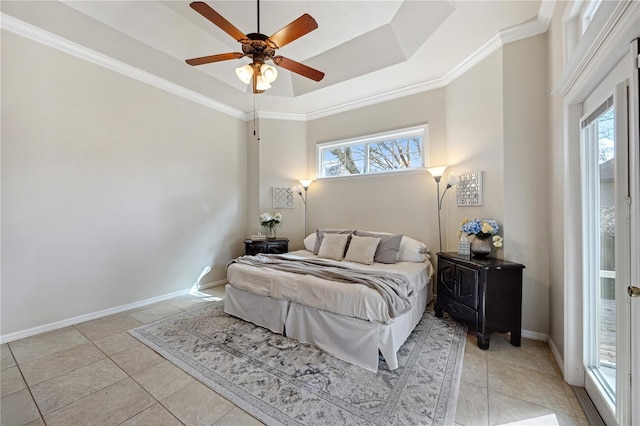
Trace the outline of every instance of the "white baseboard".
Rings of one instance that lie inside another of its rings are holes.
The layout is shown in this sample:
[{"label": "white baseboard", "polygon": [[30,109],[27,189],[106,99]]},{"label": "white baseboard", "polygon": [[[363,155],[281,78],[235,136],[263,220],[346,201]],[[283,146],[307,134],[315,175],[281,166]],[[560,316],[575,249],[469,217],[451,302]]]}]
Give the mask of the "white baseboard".
[{"label": "white baseboard", "polygon": [[226,285],[228,282],[227,278],[222,280],[220,280],[206,283],[202,283],[198,285],[198,290],[202,290],[215,287],[222,286]]},{"label": "white baseboard", "polygon": [[555,344],[552,339],[548,339],[548,343],[554,357],[560,369],[563,373],[564,375],[564,365],[563,360]]},{"label": "white baseboard", "polygon": [[69,326],[99,318],[129,310],[134,309],[159,302],[189,293],[193,289],[186,289],[146,299],[128,304],[115,307],[74,317],[32,328],[0,336],[0,343],[5,343],[28,337]]},{"label": "white baseboard", "polygon": [[543,341],[548,341],[548,335],[546,334],[533,331],[525,330],[523,329],[521,333],[521,337],[522,337],[534,340]]}]

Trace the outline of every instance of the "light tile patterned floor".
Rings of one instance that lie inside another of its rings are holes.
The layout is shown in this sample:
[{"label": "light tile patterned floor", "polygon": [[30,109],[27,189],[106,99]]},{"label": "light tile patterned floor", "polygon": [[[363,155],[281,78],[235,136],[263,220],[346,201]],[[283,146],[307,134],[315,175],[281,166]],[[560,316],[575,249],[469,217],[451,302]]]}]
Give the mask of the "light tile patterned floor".
[{"label": "light tile patterned floor", "polygon": [[[94,320],[2,345],[0,422],[3,426],[36,425],[245,425],[255,425],[259,422],[127,334],[127,330],[189,309],[206,300],[217,300],[223,297],[223,288],[219,286],[197,296],[187,295],[131,311]],[[521,348],[510,346],[505,335],[493,334],[489,351],[479,350],[473,337],[468,336],[455,423],[459,425],[489,425],[517,422],[521,424],[588,424],[571,388],[563,382],[558,368],[546,343],[524,339]]]}]

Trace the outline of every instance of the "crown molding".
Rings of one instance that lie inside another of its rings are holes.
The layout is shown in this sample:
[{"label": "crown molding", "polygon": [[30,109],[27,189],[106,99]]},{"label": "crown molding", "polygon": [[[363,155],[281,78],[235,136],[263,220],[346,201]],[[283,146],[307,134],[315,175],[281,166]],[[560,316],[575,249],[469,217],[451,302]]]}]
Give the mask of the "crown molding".
[{"label": "crown molding", "polygon": [[283,113],[257,110],[257,111],[247,113],[247,120],[249,121],[255,118],[264,119],[282,120],[291,121],[307,121],[308,119],[306,114],[290,113]]},{"label": "crown molding", "polygon": [[449,84],[506,44],[545,33],[550,23],[556,1],[552,0],[547,1],[543,0],[540,7],[537,17],[520,25],[503,30],[479,48],[459,64],[442,77],[380,94],[316,111],[307,114],[307,120],[312,120],[365,107],[411,95],[447,86]]},{"label": "crown molding", "polygon": [[506,44],[546,32],[555,6],[555,1],[546,1],[542,0],[537,18],[520,25],[503,30],[483,45],[463,61],[452,69],[443,77],[419,83],[308,113],[288,113],[261,111],[246,113],[184,87],[95,51],[5,14],[0,15],[0,27],[17,34],[122,74],[236,118],[249,121],[255,117],[269,119],[295,121],[309,121],[349,111],[444,87],[449,84]]},{"label": "crown molding", "polygon": [[306,114],[306,120],[312,120],[349,111],[384,102],[435,89],[446,86],[442,79],[438,79],[432,80],[408,86],[398,89],[356,100]]},{"label": "crown molding", "polygon": [[2,12],[0,16],[0,28],[1,28],[50,47],[140,81],[202,105],[239,119],[247,120],[247,114],[220,102],[179,85],[103,54],[71,41],[15,18]]}]

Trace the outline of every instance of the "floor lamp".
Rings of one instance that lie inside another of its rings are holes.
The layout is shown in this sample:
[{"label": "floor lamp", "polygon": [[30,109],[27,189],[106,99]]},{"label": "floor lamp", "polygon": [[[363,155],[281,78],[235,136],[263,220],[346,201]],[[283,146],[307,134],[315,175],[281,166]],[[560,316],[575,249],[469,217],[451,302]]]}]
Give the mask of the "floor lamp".
[{"label": "floor lamp", "polygon": [[[304,236],[306,239],[307,233],[308,207],[307,204],[308,189],[311,184],[314,181],[310,179],[303,179],[299,181],[301,186],[296,186],[292,189],[299,194],[303,201],[305,210],[304,215]],[[302,191],[302,190],[304,190],[304,196]]]},{"label": "floor lamp", "polygon": [[448,182],[444,192],[440,196],[440,181],[443,174],[447,166],[440,166],[436,167],[428,168],[427,171],[432,175],[435,180],[437,184],[437,196],[438,218],[439,242],[439,251],[442,252],[442,246],[441,223],[441,214],[442,202],[447,190],[459,182],[459,180],[455,174],[451,174]]}]

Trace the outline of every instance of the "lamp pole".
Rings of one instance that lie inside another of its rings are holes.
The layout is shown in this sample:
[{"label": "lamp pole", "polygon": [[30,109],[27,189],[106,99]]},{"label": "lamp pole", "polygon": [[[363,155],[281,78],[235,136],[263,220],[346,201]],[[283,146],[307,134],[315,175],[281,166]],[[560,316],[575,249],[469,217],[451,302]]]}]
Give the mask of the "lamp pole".
[{"label": "lamp pole", "polygon": [[305,210],[304,217],[304,236],[306,239],[307,233],[307,224],[308,216],[307,199],[307,195],[308,187],[303,187],[304,191],[304,196],[301,195],[303,194],[300,194],[303,200]]},{"label": "lamp pole", "polygon": [[[434,177],[436,181],[437,185],[437,196],[438,204],[437,202],[438,214],[438,220],[439,242],[439,251],[442,252],[442,246],[441,225],[441,207],[442,199],[440,196],[440,192],[439,188],[441,177],[442,176],[437,176],[439,177]],[[444,193],[443,193],[442,197],[444,197]],[[447,193],[446,192],[446,188],[444,192]]]},{"label": "lamp pole", "polygon": [[453,174],[450,175],[449,181],[441,196],[440,193],[440,184],[441,178],[447,166],[439,166],[427,169],[432,176],[436,182],[437,186],[437,199],[438,217],[439,247],[441,253],[442,251],[442,246],[441,223],[441,214],[442,202],[445,195],[448,189],[454,185],[458,183],[458,178]]},{"label": "lamp pole", "polygon": [[308,192],[309,187],[313,181],[314,180],[302,179],[304,180],[299,180],[301,186],[304,190],[304,197],[301,191],[297,192],[301,197],[303,199],[305,211],[304,224],[304,236],[306,239],[307,233],[308,210],[307,202]]}]

